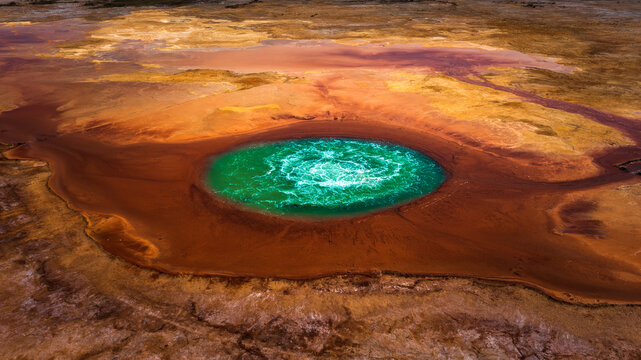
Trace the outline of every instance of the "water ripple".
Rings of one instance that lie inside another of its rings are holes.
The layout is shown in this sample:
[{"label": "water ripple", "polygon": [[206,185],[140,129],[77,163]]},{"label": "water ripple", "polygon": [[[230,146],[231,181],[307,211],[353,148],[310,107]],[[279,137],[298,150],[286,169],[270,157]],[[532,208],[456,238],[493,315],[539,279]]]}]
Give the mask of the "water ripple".
[{"label": "water ripple", "polygon": [[208,173],[208,182],[217,193],[234,201],[253,207],[281,214],[334,215],[364,212],[411,200],[431,192],[439,186],[445,178],[440,166],[430,158],[416,151],[397,145],[369,141],[339,138],[317,138],[258,145],[228,153],[215,160]]}]

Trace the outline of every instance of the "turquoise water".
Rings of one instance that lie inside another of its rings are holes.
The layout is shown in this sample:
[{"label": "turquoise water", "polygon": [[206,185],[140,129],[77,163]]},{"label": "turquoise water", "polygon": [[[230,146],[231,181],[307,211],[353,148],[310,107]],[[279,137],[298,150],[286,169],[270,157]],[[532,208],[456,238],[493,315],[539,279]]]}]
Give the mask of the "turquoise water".
[{"label": "turquoise water", "polygon": [[328,216],[360,213],[387,207],[414,199],[434,191],[445,179],[444,171],[434,160],[416,151],[399,145],[370,141],[340,138],[313,138],[256,145],[227,153],[215,159],[208,171],[207,181],[216,193],[233,201],[255,209],[282,215]]}]

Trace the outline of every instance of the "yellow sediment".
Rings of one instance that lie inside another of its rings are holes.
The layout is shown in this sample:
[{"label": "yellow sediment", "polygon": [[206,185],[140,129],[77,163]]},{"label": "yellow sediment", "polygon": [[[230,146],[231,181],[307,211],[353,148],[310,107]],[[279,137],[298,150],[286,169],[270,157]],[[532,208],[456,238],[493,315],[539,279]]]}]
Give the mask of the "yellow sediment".
[{"label": "yellow sediment", "polygon": [[277,104],[266,104],[264,105],[260,105],[247,107],[237,106],[230,106],[220,107],[219,110],[224,111],[229,111],[237,113],[251,112],[252,111],[268,109],[269,110],[279,110],[280,106]]},{"label": "yellow sediment", "polygon": [[85,82],[138,82],[161,83],[191,83],[195,84],[226,83],[233,85],[238,90],[242,90],[273,83],[280,83],[289,81],[296,78],[272,72],[241,74],[230,71],[222,70],[198,69],[189,70],[172,74],[156,72],[144,72],[124,73],[110,74],[97,78],[85,80]]},{"label": "yellow sediment", "polygon": [[434,76],[407,72],[393,74],[400,80],[390,80],[386,83],[389,90],[395,92],[415,92],[425,96],[429,104],[440,112],[458,121],[477,123],[486,128],[495,129],[496,141],[507,147],[516,147],[549,153],[572,155],[581,155],[587,152],[605,147],[629,145],[634,143],[617,130],[591,120],[579,115],[523,101],[513,94],[463,82],[447,76],[439,75]]}]

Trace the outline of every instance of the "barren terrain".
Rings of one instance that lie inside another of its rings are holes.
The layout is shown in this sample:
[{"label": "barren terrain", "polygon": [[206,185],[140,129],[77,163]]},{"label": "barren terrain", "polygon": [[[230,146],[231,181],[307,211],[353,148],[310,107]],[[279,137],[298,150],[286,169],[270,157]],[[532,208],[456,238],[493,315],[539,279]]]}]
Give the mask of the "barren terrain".
[{"label": "barren terrain", "polygon": [[[91,3],[14,4],[0,7],[0,137],[3,143],[0,245],[3,286],[0,292],[0,356],[4,358],[307,358],[461,358],[494,356],[500,358],[638,358],[641,354],[641,180],[641,43],[641,6],[636,2],[582,1],[252,2],[195,3],[155,5],[112,2]],[[444,166],[449,178],[435,193],[399,207],[343,219],[290,219],[248,211],[215,196],[202,181],[211,156],[251,143],[314,136],[340,136],[391,141],[424,152]]]}]

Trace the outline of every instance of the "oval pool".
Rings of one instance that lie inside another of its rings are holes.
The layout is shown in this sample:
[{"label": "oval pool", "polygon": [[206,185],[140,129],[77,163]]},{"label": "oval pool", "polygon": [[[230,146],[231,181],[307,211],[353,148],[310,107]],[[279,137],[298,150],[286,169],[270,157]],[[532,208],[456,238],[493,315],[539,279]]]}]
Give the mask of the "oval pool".
[{"label": "oval pool", "polygon": [[337,216],[363,213],[407,202],[433,192],[445,179],[445,174],[440,165],[426,155],[406,147],[394,144],[374,141],[343,138],[310,138],[255,145],[235,150],[215,158],[207,172],[207,182],[214,192],[228,199],[253,209],[281,215],[324,216]]}]

